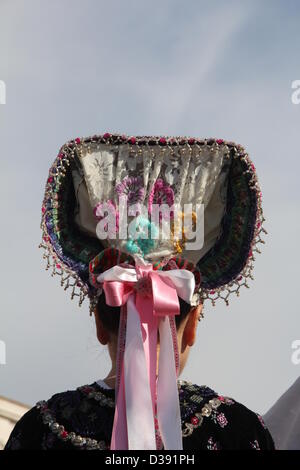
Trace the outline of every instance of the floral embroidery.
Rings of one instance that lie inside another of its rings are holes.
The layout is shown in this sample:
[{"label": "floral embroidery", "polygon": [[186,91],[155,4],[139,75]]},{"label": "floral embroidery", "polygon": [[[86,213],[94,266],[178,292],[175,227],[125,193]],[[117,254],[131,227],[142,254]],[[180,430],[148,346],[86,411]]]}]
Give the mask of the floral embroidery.
[{"label": "floral embroidery", "polygon": [[[165,204],[171,207],[174,203],[174,192],[172,188],[161,179],[157,179],[153,186],[149,195],[148,208],[150,215],[153,211],[153,204],[162,205],[160,204]],[[159,213],[159,220],[166,219],[174,217],[174,211],[165,211],[161,210]]]},{"label": "floral embroidery", "polygon": [[[105,391],[97,382],[65,393],[56,395],[48,402],[38,402],[37,410],[33,410],[13,432],[5,448],[9,449],[24,449],[34,445],[38,448],[45,449],[63,448],[73,446],[78,450],[99,449],[108,449],[111,436],[110,432],[113,424],[114,391]],[[252,437],[238,436],[239,426],[234,422],[224,429],[216,429],[222,424],[227,423],[226,408],[234,403],[234,416],[238,417],[239,407],[234,400],[218,395],[208,387],[195,385],[189,382],[179,380],[178,384],[180,400],[180,408],[182,420],[182,434],[183,438],[191,436],[194,430],[198,428],[206,421],[206,425],[198,435],[192,436],[187,445],[189,449],[193,443],[196,448],[200,447],[209,450],[237,447],[257,450],[274,448],[273,441],[266,431],[257,429],[261,425],[257,422],[253,429]],[[30,431],[41,420],[45,427],[39,431],[39,435],[30,436]],[[157,439],[158,449],[162,449],[159,437],[159,429],[156,422]],[[249,426],[254,425],[252,413],[249,417]],[[262,433],[262,440],[258,441],[256,431]],[[244,420],[244,413],[240,412],[240,417]],[[228,439],[233,431],[232,440]],[[215,422],[217,423],[217,427],[211,425]]]},{"label": "floral embroidery", "polygon": [[220,450],[221,448],[219,442],[214,441],[212,437],[211,436],[208,440],[207,447],[208,450]]},{"label": "floral embroidery", "polygon": [[[188,381],[179,380],[178,383],[182,423],[183,428],[182,433],[183,437],[188,437],[193,433],[194,429],[199,428],[202,424],[204,419],[209,417],[217,424],[224,428],[228,423],[224,413],[218,413],[217,410],[222,403],[229,405],[235,403],[226,397],[222,397],[222,402],[212,389],[204,386],[196,386]],[[78,390],[90,399],[94,399],[102,406],[108,406],[113,408],[115,403],[113,399],[105,396],[105,394],[94,387],[89,385],[86,385],[78,388]],[[207,403],[206,402],[200,411],[199,409],[199,405],[205,398],[209,399]]]},{"label": "floral embroidery", "polygon": [[86,173],[85,177],[88,185],[92,189],[93,185],[97,190],[97,194],[102,194],[103,186],[103,181],[113,181],[114,168],[113,164],[114,162],[115,156],[109,152],[105,152],[105,159],[103,155],[91,155],[89,160],[87,160],[86,165]]},{"label": "floral embroidery", "polygon": [[197,425],[199,422],[199,418],[197,416],[193,416],[191,419],[191,423],[194,425]]},{"label": "floral embroidery", "polygon": [[225,413],[219,413],[217,417],[217,421],[222,428],[224,428],[228,423],[228,422],[224,414]]},{"label": "floral embroidery", "polygon": [[235,403],[234,400],[233,400],[230,398],[222,396],[218,396],[218,399],[223,403],[228,404],[226,405],[231,405]]},{"label": "floral embroidery", "polygon": [[[195,429],[201,426],[205,418],[208,418],[223,428],[228,424],[228,420],[223,412],[218,412],[218,409],[221,405],[225,405],[229,406],[235,403],[232,399],[222,396],[218,396],[210,389],[206,387],[198,387],[198,390],[194,385],[187,383],[186,387],[182,394],[180,394],[182,422],[183,426],[183,437],[187,437],[191,435]],[[199,413],[197,410],[200,408],[196,405],[195,394],[190,394],[186,395],[186,391],[193,392],[198,391],[198,399],[198,403],[202,401],[204,397],[211,398],[204,404]]]},{"label": "floral embroidery", "polygon": [[125,245],[126,250],[130,253],[135,254],[140,254],[144,256],[148,253],[154,248],[157,243],[158,237],[158,229],[155,224],[151,222],[147,219],[141,216],[139,216],[130,222],[129,229],[129,238]]},{"label": "floral embroidery", "polygon": [[132,177],[126,176],[116,187],[116,191],[119,196],[126,196],[128,204],[133,205],[142,202],[144,195],[143,179],[140,176],[136,177]]},{"label": "floral embroidery", "polygon": [[195,231],[197,218],[196,212],[192,211],[190,215],[191,223],[187,223],[185,228],[184,221],[184,212],[179,213],[176,221],[174,221],[171,232],[172,237],[175,249],[177,253],[181,253],[185,247],[186,242],[188,238],[187,239],[186,227],[190,230]]}]

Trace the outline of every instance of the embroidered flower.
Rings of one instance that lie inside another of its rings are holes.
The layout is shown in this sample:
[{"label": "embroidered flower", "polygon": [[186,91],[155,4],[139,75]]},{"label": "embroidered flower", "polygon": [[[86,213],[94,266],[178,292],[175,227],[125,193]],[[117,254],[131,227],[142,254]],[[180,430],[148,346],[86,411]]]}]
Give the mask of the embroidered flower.
[{"label": "embroidered flower", "polygon": [[199,423],[199,419],[195,416],[192,416],[191,421],[191,423],[195,426]]},{"label": "embroidered flower", "polygon": [[195,232],[197,219],[197,215],[195,211],[193,211],[189,214],[185,214],[184,212],[179,212],[178,216],[172,225],[171,234],[174,246],[177,253],[181,253],[185,248],[186,242],[189,238],[187,235],[190,233]]},{"label": "embroidered flower", "polygon": [[105,151],[98,154],[90,155],[88,159],[84,159],[85,163],[85,177],[88,187],[92,189],[95,193],[99,195],[103,194],[103,187],[106,182],[113,181],[114,175],[114,161],[115,157],[113,153],[107,152]]},{"label": "embroidered flower", "polygon": [[126,195],[127,199],[127,203],[131,205],[136,204],[142,202],[144,195],[143,179],[140,176],[136,177],[132,177],[126,176],[116,187],[116,191],[120,197]]},{"label": "embroidered flower", "polygon": [[141,216],[138,216],[130,223],[129,228],[129,239],[126,243],[125,247],[128,252],[135,254],[140,254],[144,256],[150,252],[156,246],[158,239],[158,229],[155,224],[150,222],[148,219]]},{"label": "embroidered flower", "polygon": [[99,202],[94,208],[94,215],[98,221],[100,221],[104,219],[107,215],[112,216],[113,219],[112,219],[114,223],[110,224],[111,223],[106,223],[103,228],[104,231],[108,232],[108,236],[112,236],[114,239],[114,236],[118,230],[119,228],[119,213],[114,202],[112,200],[108,200],[105,202]]},{"label": "embroidered flower", "polygon": [[[174,192],[172,188],[161,179],[157,179],[152,188],[149,195],[148,208],[150,215],[154,211],[153,205],[160,205],[165,204],[171,207],[174,203]],[[174,211],[165,211],[161,210],[159,213],[159,220],[163,219],[174,218]]]},{"label": "embroidered flower", "polygon": [[[226,405],[230,405],[234,404],[234,400],[231,399],[227,397],[222,396],[218,396],[218,399],[223,403],[228,404]],[[213,293],[213,291],[210,292]]]},{"label": "embroidered flower", "polygon": [[228,423],[228,422],[224,414],[225,413],[219,413],[217,416],[217,421],[222,428],[224,428]]}]

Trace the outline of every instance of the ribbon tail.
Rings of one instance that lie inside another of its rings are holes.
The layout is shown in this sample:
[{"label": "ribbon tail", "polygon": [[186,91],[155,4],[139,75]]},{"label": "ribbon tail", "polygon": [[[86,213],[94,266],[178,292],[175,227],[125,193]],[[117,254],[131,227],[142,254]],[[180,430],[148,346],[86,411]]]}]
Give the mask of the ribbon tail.
[{"label": "ribbon tail", "polygon": [[143,449],[148,450],[156,450],[155,429],[153,415],[153,407],[151,393],[148,376],[148,369],[144,349],[141,327],[140,316],[135,304],[134,297],[132,294],[127,301],[127,317],[126,342],[124,356],[124,376],[126,407],[128,442],[128,449],[139,450]]},{"label": "ribbon tail", "polygon": [[153,419],[156,412],[156,381],[157,359],[157,336],[158,320],[153,311],[153,303],[152,299],[142,297],[139,293],[137,293],[135,302],[137,310],[138,310],[142,328],[142,335],[146,361],[152,401]]},{"label": "ribbon tail", "polygon": [[160,320],[159,325],[160,343],[159,366],[157,385],[157,414],[160,432],[164,446],[164,450],[183,450],[182,440],[181,417],[178,391],[176,367],[174,353],[174,346],[178,347],[172,343],[178,340],[172,336],[170,321],[170,317],[165,317]]},{"label": "ribbon tail", "polygon": [[128,450],[128,441],[126,421],[125,391],[123,358],[124,356],[124,345],[126,330],[126,316],[127,310],[126,305],[121,307],[121,311],[119,327],[118,343],[117,366],[117,374],[115,389],[115,400],[116,404],[114,418],[111,441],[110,448],[112,450]]}]

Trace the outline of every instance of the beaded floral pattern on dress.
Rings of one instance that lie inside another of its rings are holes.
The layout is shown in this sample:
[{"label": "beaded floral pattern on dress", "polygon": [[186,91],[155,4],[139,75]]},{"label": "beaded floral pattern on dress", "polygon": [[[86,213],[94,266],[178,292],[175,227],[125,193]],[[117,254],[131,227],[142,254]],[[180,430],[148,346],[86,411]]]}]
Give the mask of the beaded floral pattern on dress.
[{"label": "beaded floral pattern on dress", "polygon": [[[185,385],[183,392],[179,391],[179,395],[182,402],[181,411],[183,431],[183,437],[191,436],[194,430],[200,427],[203,423],[205,419],[211,419],[216,424],[223,428],[227,425],[227,420],[223,412],[219,412],[218,409],[222,404],[229,405],[235,404],[233,400],[229,398],[221,396],[216,396],[215,392],[207,387],[199,387],[187,382],[183,382]],[[200,410],[198,410],[199,406],[204,399],[203,397],[210,398],[203,406]]]},{"label": "beaded floral pattern on dress", "polygon": [[[209,418],[223,427],[228,423],[223,412],[219,413],[217,410],[221,404],[231,405],[235,402],[229,398],[221,397],[216,397],[214,391],[204,386],[200,387],[186,381],[178,381],[179,394],[181,407],[182,427],[182,437],[190,437],[194,430],[198,428],[202,425],[204,419]],[[43,421],[58,438],[64,441],[68,441],[75,446],[90,449],[107,449],[107,444],[103,441],[99,442],[93,439],[89,439],[68,431],[63,426],[56,422],[55,417],[48,407],[47,402],[43,401],[36,404],[41,413]],[[114,409],[115,404],[114,400],[106,396],[99,388],[100,386],[85,385],[76,389],[90,399],[95,400],[99,406],[107,406]],[[196,412],[199,408],[200,403],[211,396],[213,397],[201,408],[199,412]],[[156,431],[159,433],[158,426]]]},{"label": "beaded floral pattern on dress", "polygon": [[[103,388],[97,383],[80,387],[76,390],[64,392],[53,396],[50,400],[40,402],[22,417],[15,427],[6,446],[7,450],[26,449],[102,450],[109,449],[114,413],[114,401],[115,390]],[[178,384],[182,424],[183,448],[187,450],[205,449],[209,450],[232,449],[243,449],[256,450],[274,449],[274,443],[260,416],[233,400],[218,394],[208,387],[195,385],[189,382],[180,380]],[[162,449],[158,425],[157,428],[157,441],[158,449]]]}]

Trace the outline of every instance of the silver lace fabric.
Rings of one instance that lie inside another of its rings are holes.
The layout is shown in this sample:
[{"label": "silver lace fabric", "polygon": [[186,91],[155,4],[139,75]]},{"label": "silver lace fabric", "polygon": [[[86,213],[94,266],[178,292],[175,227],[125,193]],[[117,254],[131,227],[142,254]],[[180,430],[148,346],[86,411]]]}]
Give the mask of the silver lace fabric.
[{"label": "silver lace fabric", "polygon": [[[228,180],[228,162],[229,156],[224,146],[217,149],[205,148],[177,148],[145,147],[136,153],[127,145],[110,145],[97,143],[82,148],[76,159],[76,167],[73,167],[72,173],[77,203],[75,219],[80,229],[96,237],[96,229],[97,221],[93,213],[94,207],[100,202],[105,202],[116,199],[116,186],[127,177],[142,177],[144,192],[142,203],[147,206],[151,190],[158,179],[162,179],[174,191],[174,203],[183,208],[184,204],[192,203],[194,208],[198,204],[204,204],[204,243],[201,249],[195,250],[185,250],[180,254],[188,260],[196,264],[215,243],[220,234],[220,226],[226,205],[226,191]],[[144,258],[151,260],[160,259],[177,254],[171,240],[159,240],[158,244],[152,252]],[[124,249],[124,240],[103,240],[103,245]]]}]

